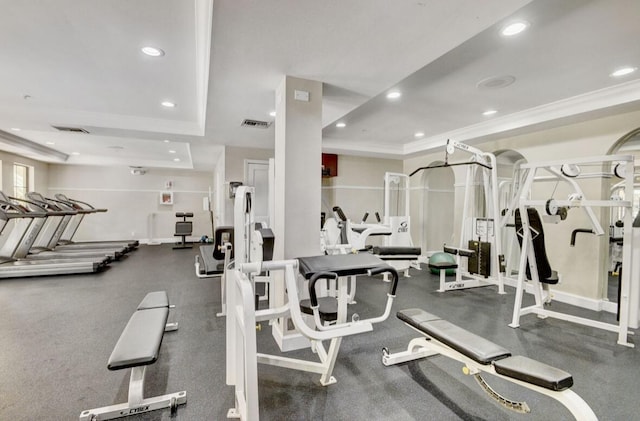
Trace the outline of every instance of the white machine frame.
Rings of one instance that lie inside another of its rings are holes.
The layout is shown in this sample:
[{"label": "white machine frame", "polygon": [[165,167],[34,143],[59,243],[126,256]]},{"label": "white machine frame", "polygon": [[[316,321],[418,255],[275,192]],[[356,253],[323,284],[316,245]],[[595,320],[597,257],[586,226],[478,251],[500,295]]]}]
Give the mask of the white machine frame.
[{"label": "white machine frame", "polygon": [[[500,224],[499,195],[496,156],[489,152],[484,152],[479,149],[459,142],[448,140],[446,147],[445,164],[432,167],[423,167],[414,171],[411,175],[422,169],[467,165],[467,169],[465,187],[465,191],[458,249],[466,250],[468,246],[464,242],[474,238],[469,234],[473,228],[483,225],[479,222],[486,221],[486,238],[492,244],[491,269],[492,276],[486,277],[476,274],[472,274],[466,269],[468,265],[462,265],[462,257],[459,252],[455,256],[457,267],[455,280],[447,281],[445,277],[441,276],[438,292],[496,285],[500,294],[505,294],[504,287],[504,279],[500,259],[503,254],[502,247],[502,237],[500,233],[501,228]],[[470,222],[471,196],[471,191],[478,170],[482,170],[485,200],[488,218],[476,218]],[[472,155],[470,161],[448,164],[448,157],[457,150],[464,151]],[[493,229],[491,234],[488,227],[492,224]]]},{"label": "white machine frame", "polygon": [[[227,352],[226,357],[226,383],[235,388],[235,406],[228,411],[227,417],[253,421],[259,421],[257,363],[266,364],[313,373],[320,374],[320,383],[325,386],[337,382],[332,375],[342,337],[371,331],[374,324],[386,320],[390,313],[394,295],[388,294],[385,309],[381,316],[362,320],[347,321],[347,291],[348,277],[338,277],[338,317],[335,324],[327,326],[320,322],[318,307],[314,308],[314,317],[310,322],[304,318],[299,305],[300,296],[297,277],[298,260],[250,262],[251,237],[248,231],[252,224],[251,212],[246,212],[244,201],[246,196],[252,194],[252,187],[238,187],[235,204],[235,267],[227,273],[227,291],[228,311],[226,323]],[[312,351],[318,355],[319,362],[262,353],[257,352],[256,323],[264,321],[273,321],[284,317],[290,318],[298,331],[310,341]],[[256,275],[266,271],[272,274],[275,270],[283,272],[288,302],[279,307],[255,310],[253,283]],[[325,348],[322,341],[329,341],[329,347]]]},{"label": "white machine frame", "polygon": [[[570,159],[569,160],[522,164],[521,168],[527,171],[525,178],[500,224],[505,224],[512,210],[517,206],[520,210],[523,228],[523,235],[512,321],[509,326],[515,328],[520,327],[520,317],[529,314],[535,314],[540,318],[550,317],[618,333],[617,343],[630,347],[635,346],[627,340],[628,334],[630,309],[631,305],[638,307],[637,297],[631,297],[630,292],[638,290],[636,285],[632,287],[632,259],[632,200],[588,200],[574,177],[566,175],[562,166],[616,163],[628,174],[634,174],[634,157],[629,155],[610,155]],[[626,209],[623,221],[623,266],[628,269],[623,271],[621,279],[620,315],[618,324],[601,322],[546,309],[544,305],[551,300],[551,292],[547,284],[542,284],[539,279],[528,216],[526,207],[547,207],[549,200],[534,200],[529,198],[533,182],[540,179],[540,170],[550,173],[554,180],[566,182],[573,190],[569,200],[556,200],[557,206],[576,207],[582,208],[591,222],[594,234],[601,235],[605,233],[592,208],[597,207],[622,207]],[[525,290],[527,259],[533,280],[529,283],[536,301],[534,305],[522,308],[522,303]],[[633,198],[633,176],[627,176],[625,180],[625,198]]]}]

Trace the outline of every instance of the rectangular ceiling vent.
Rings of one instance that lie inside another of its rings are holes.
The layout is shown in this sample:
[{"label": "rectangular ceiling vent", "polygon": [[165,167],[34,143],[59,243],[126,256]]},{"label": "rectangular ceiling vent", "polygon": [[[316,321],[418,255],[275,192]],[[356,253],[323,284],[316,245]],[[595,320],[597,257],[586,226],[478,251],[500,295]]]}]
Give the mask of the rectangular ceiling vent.
[{"label": "rectangular ceiling vent", "polygon": [[271,124],[270,122],[254,120],[250,119],[246,119],[242,122],[241,126],[246,127],[265,129],[269,128]]},{"label": "rectangular ceiling vent", "polygon": [[88,134],[89,132],[83,128],[77,127],[57,126],[53,126],[52,124],[52,127],[58,130],[58,131],[76,133],[83,133]]}]

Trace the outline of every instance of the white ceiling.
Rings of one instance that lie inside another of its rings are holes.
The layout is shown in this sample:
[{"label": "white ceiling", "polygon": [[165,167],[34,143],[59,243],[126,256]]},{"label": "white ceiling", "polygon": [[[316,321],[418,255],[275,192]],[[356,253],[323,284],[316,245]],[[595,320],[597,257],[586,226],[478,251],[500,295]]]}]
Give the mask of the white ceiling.
[{"label": "white ceiling", "polygon": [[[395,0],[189,0],[116,0],[104,1],[68,0],[0,1],[0,131],[0,148],[46,161],[79,164],[211,169],[223,145],[274,148],[274,128],[254,129],[239,126],[245,118],[273,122],[274,91],[285,75],[323,81],[323,150],[330,152],[402,158],[440,146],[449,138],[472,143],[480,140],[618,112],[640,109],[640,71],[616,80],[608,74],[623,65],[640,66],[639,36],[640,0]],[[512,39],[500,36],[499,29],[517,17],[531,22],[528,30]],[[515,83],[498,89],[480,89],[476,85],[485,78],[513,76]],[[150,58],[139,51],[146,44],[164,49],[163,57]],[[52,125],[84,128],[90,134],[60,133]],[[61,157],[47,157],[25,143],[63,152]],[[400,90],[403,97],[392,102],[385,97],[390,89]],[[165,99],[177,103],[175,109],[160,106]],[[490,117],[481,115],[487,108],[499,111]],[[413,137],[416,130],[426,133],[420,140]],[[348,124],[344,129],[334,127],[338,121]]]}]

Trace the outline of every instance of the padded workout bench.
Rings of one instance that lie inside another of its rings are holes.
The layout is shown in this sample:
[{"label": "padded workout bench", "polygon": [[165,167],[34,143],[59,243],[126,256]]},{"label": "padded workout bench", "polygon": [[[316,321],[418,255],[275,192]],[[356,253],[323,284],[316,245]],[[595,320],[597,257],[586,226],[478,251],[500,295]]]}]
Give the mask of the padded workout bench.
[{"label": "padded workout bench", "polygon": [[173,414],[177,409],[178,405],[186,403],[186,391],[148,398],[144,398],[144,384],[146,367],[157,361],[164,332],[177,329],[177,323],[167,323],[168,315],[170,306],[166,291],[158,291],[147,294],[129,320],[109,358],[107,366],[109,370],[118,370],[132,367],[129,386],[128,402],[84,411],[80,414],[79,421],[92,421],[113,419],[170,407]]},{"label": "padded workout bench", "polygon": [[463,372],[468,375],[473,375],[482,388],[501,405],[511,410],[527,414],[530,410],[526,403],[508,400],[492,389],[481,376],[482,371],[553,398],[565,406],[579,421],[598,420],[587,403],[570,389],[573,384],[573,378],[569,373],[523,356],[512,356],[508,350],[436,316],[419,309],[408,309],[397,312],[397,317],[409,326],[426,336],[414,339],[410,342],[407,351],[389,354],[387,348],[383,349],[383,365],[388,366],[440,354],[461,362],[465,365]]}]

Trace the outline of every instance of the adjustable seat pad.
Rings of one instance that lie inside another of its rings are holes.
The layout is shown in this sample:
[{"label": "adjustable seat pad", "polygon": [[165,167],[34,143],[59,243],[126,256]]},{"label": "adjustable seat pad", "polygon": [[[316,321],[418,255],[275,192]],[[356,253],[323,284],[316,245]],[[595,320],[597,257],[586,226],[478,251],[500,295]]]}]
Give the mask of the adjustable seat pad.
[{"label": "adjustable seat pad", "polygon": [[429,262],[428,265],[429,268],[440,270],[438,269],[455,269],[459,266],[455,263],[446,262],[442,261],[443,262]]},{"label": "adjustable seat pad", "polygon": [[169,305],[168,295],[167,295],[166,291],[157,291],[155,292],[151,292],[146,295],[140,303],[136,310],[142,310],[156,308],[164,307],[168,307]]},{"label": "adjustable seat pad", "polygon": [[559,391],[569,388],[573,385],[573,380],[572,375],[564,371],[532,359],[522,356],[513,356],[495,362],[494,367],[496,372],[503,375],[552,390]]},{"label": "adjustable seat pad", "polygon": [[497,360],[511,356],[509,351],[485,339],[436,316],[419,309],[408,309],[397,312],[397,317],[404,322],[417,329],[479,363],[485,365]]},{"label": "adjustable seat pad", "polygon": [[374,254],[378,255],[389,256],[402,255],[419,256],[421,253],[421,247],[403,246],[374,246],[372,250]]},{"label": "adjustable seat pad", "polygon": [[378,257],[368,253],[361,253],[359,254],[329,255],[324,255],[298,258],[299,267],[299,271],[306,279],[310,279],[316,272],[332,272],[340,276],[364,275],[367,271],[380,266],[389,267],[384,261]]},{"label": "adjustable seat pad", "polygon": [[122,333],[108,361],[108,370],[117,370],[132,367],[152,364],[157,360],[169,311],[168,307],[164,307],[138,311],[134,312]]}]

